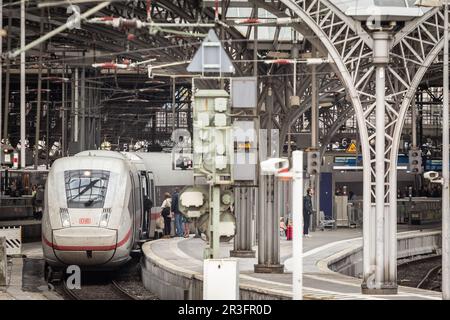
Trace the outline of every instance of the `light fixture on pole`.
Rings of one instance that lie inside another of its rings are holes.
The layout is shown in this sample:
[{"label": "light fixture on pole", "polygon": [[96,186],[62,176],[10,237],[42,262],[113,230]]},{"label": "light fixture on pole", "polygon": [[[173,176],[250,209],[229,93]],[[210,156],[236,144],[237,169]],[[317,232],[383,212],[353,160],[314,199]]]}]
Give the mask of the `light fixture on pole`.
[{"label": "light fixture on pole", "polygon": [[261,171],[265,174],[274,174],[276,178],[282,181],[292,181],[292,208],[293,230],[293,269],[292,278],[293,300],[303,300],[303,198],[304,180],[303,157],[303,151],[296,150],[292,152],[292,166],[289,170],[289,160],[278,158],[271,158],[261,162]]}]

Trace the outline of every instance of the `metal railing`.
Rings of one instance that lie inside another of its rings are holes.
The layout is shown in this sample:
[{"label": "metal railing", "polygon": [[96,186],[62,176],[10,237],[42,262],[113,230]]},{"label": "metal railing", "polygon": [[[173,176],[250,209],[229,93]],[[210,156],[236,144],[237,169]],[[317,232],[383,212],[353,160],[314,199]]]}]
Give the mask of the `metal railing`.
[{"label": "metal railing", "polygon": [[[427,198],[418,197],[414,198],[407,198],[397,199],[397,224],[423,224],[436,222],[440,222],[442,218],[442,202],[440,198]],[[348,202],[347,209],[349,225],[362,226],[363,216],[363,200],[352,200]]]}]

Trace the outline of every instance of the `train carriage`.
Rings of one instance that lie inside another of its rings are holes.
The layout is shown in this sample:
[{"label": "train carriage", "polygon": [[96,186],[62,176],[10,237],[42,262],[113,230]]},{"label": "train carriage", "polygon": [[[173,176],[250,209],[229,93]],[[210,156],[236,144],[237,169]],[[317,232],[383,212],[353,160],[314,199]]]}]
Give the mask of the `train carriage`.
[{"label": "train carriage", "polygon": [[[46,181],[44,214],[42,221],[42,237],[44,256],[47,264],[53,267],[61,267],[74,264],[87,269],[108,269],[118,267],[129,260],[132,251],[139,251],[139,243],[147,240],[154,230],[154,220],[159,214],[162,194],[175,188],[193,184],[193,172],[189,170],[173,170],[171,153],[133,153],[98,150],[80,152],[74,156],[58,159],[53,164]],[[144,200],[146,196],[154,202],[151,217],[144,214]]]},{"label": "train carriage", "polygon": [[139,249],[139,241],[145,239],[145,221],[143,217],[143,198],[150,189],[150,180],[145,171],[141,171],[126,157],[118,152],[104,151],[86,151],[71,157],[58,159],[53,165],[49,173],[45,191],[45,207],[42,222],[42,235],[44,255],[47,263],[52,266],[61,266],[74,264],[82,267],[101,266],[106,268],[119,266],[129,260],[131,251]]}]

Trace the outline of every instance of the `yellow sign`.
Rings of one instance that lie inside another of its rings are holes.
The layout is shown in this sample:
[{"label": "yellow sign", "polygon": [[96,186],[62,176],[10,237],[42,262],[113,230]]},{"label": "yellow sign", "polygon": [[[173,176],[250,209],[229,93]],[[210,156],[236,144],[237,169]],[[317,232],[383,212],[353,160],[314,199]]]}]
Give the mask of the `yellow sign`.
[{"label": "yellow sign", "polygon": [[346,150],[347,153],[357,153],[357,148],[355,143],[353,141]]},{"label": "yellow sign", "polygon": [[238,143],[237,146],[238,149],[243,149],[247,150],[251,149],[251,143],[247,142],[243,143]]}]

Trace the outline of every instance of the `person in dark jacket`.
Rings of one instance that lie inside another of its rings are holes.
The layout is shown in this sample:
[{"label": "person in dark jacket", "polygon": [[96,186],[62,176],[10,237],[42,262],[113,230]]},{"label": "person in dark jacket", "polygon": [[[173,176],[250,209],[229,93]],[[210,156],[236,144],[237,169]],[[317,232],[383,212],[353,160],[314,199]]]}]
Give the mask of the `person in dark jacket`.
[{"label": "person in dark jacket", "polygon": [[172,199],[170,193],[166,192],[164,195],[164,200],[161,206],[162,211],[161,212],[161,216],[163,217],[164,221],[164,238],[170,238],[171,234],[171,225],[172,217],[171,213],[172,203]]},{"label": "person in dark jacket", "polygon": [[181,212],[180,213],[178,205],[179,197],[179,190],[177,187],[172,195],[172,200],[171,207],[173,214],[174,212],[175,224],[175,235],[178,237],[184,237],[183,216]]},{"label": "person in dark jacket", "polygon": [[144,233],[145,231],[148,235],[150,230],[151,212],[151,208],[153,207],[153,203],[151,199],[150,199],[148,195],[147,194],[144,198],[143,204],[144,210]]},{"label": "person in dark jacket", "polygon": [[43,185],[40,184],[37,186],[35,198],[36,217],[36,219],[41,220],[43,214],[45,193]]},{"label": "person in dark jacket", "polygon": [[312,196],[314,193],[312,188],[307,188],[307,193],[304,197],[303,204],[303,212],[304,226],[304,230],[303,235],[306,237],[311,237],[311,235],[309,235],[309,228],[312,212],[313,214],[312,201]]}]

